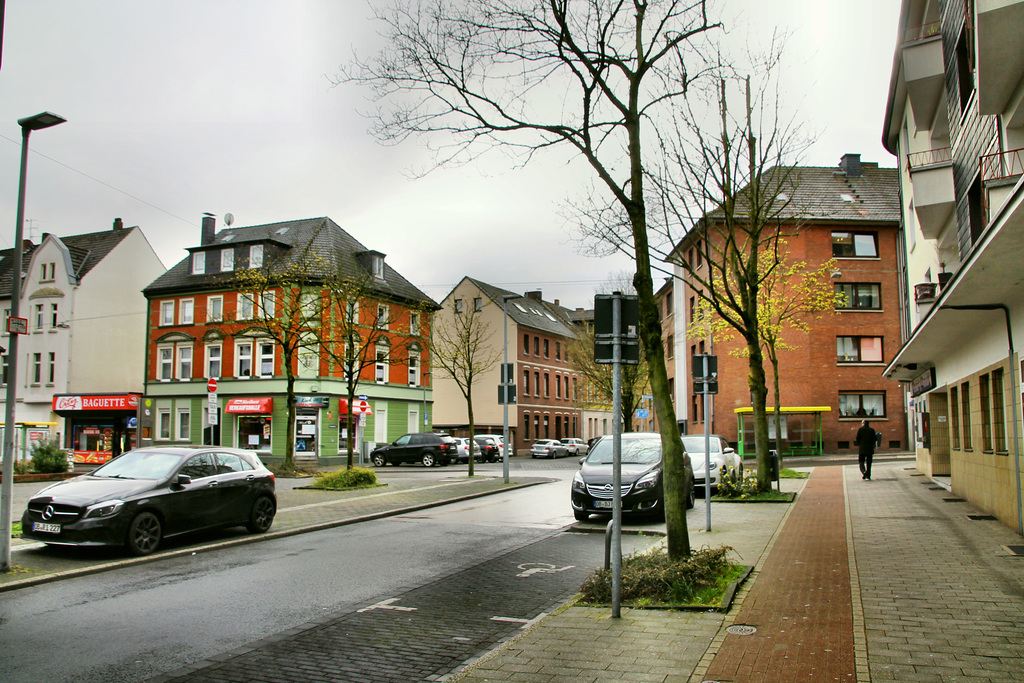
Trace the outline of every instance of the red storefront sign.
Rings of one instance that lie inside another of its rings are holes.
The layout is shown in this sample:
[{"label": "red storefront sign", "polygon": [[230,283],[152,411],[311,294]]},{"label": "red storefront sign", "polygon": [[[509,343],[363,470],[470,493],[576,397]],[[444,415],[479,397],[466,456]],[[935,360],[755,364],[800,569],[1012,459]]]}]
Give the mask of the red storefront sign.
[{"label": "red storefront sign", "polygon": [[52,400],[52,407],[55,412],[80,411],[90,410],[103,411],[117,410],[130,411],[137,411],[140,396],[136,394],[126,395],[55,395]]},{"label": "red storefront sign", "polygon": [[265,398],[232,398],[228,400],[225,410],[228,413],[260,414],[272,412],[273,399],[270,396]]},{"label": "red storefront sign", "polygon": [[343,416],[349,414],[357,416],[361,413],[364,413],[368,415],[373,415],[373,412],[368,401],[357,399],[353,403],[351,411],[349,409],[349,405],[347,399],[341,398],[339,401],[339,416]]}]

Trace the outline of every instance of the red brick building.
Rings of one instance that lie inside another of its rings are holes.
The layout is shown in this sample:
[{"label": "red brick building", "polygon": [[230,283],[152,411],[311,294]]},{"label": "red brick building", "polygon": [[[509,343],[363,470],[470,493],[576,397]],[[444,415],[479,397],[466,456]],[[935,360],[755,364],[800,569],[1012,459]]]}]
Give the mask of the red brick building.
[{"label": "red brick building", "polygon": [[[845,301],[834,310],[809,319],[810,329],[806,333],[788,329],[782,337],[793,349],[779,351],[783,454],[807,452],[814,447],[819,426],[824,452],[855,452],[854,437],[862,419],[869,419],[882,436],[881,450],[908,450],[906,414],[903,393],[898,383],[882,377],[882,371],[900,347],[901,296],[897,170],[860,162],[859,155],[845,155],[839,168],[808,167],[799,169],[789,198],[792,218],[783,225],[790,261],[805,261],[808,270],[815,270],[833,258],[836,263],[830,275],[835,290]],[[689,367],[691,355],[710,352],[718,357],[719,392],[711,402],[712,431],[737,444],[740,439],[739,419],[751,405],[748,383],[748,358],[734,354],[744,346],[742,340],[719,341],[687,337],[687,324],[692,322],[699,298],[679,267],[675,293],[680,306],[675,335],[686,340],[686,353],[677,354],[678,382],[685,376],[687,432],[704,432],[703,397],[693,394]],[[676,248],[675,255],[707,273],[705,233],[694,229]],[[743,452],[753,454],[752,418],[744,417]],[[774,410],[771,363],[765,358],[769,413]],[[770,424],[770,438],[775,448],[774,426]]]}]

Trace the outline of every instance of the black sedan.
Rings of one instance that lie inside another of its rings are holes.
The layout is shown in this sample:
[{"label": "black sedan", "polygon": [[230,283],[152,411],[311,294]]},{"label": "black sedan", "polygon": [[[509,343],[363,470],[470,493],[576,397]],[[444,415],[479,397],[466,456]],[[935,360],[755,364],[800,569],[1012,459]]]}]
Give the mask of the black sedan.
[{"label": "black sedan", "polygon": [[133,555],[147,555],[156,550],[162,539],[210,528],[245,525],[251,533],[264,533],[271,527],[276,511],[275,478],[251,451],[219,447],[148,447],[130,451],[112,460],[88,474],[44,488],[32,497],[22,517],[22,536],[53,545],[99,546],[125,545]]},{"label": "black sedan", "polygon": [[[621,500],[623,513],[659,517],[664,516],[664,503],[661,438],[659,434],[634,432],[621,434]],[[581,462],[581,468],[573,478],[571,492],[571,504],[575,518],[580,521],[586,520],[591,514],[611,514],[613,505],[613,438],[609,436],[598,441],[586,457]],[[694,507],[693,485],[686,487],[686,509]],[[685,470],[692,481],[692,469],[688,457],[684,452]]]}]

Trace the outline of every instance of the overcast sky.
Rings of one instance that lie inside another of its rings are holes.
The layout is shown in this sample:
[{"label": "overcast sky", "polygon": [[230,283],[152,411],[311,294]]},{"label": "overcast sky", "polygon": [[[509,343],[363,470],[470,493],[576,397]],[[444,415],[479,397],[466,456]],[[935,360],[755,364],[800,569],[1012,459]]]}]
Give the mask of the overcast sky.
[{"label": "overcast sky", "polygon": [[[439,302],[464,274],[519,292],[536,289],[570,307],[590,307],[598,284],[633,265],[623,257],[595,258],[578,255],[558,202],[579,193],[578,177],[542,156],[526,170],[512,171],[496,160],[485,173],[475,167],[438,171],[414,181],[407,171],[429,159],[417,144],[383,148],[367,132],[365,93],[352,86],[332,88],[327,77],[348,61],[354,48],[366,55],[377,46],[370,6],[365,0],[7,0],[0,82],[0,248],[13,245],[20,155],[20,118],[51,110],[69,122],[31,135],[25,234],[38,243],[41,233],[76,234],[109,229],[115,216],[141,228],[168,268],[186,255],[184,248],[198,244],[201,214],[234,214],[236,227],[329,215],[368,248],[384,252],[392,266]],[[778,25],[790,33],[785,97],[818,136],[804,163],[832,167],[847,151],[889,167],[896,163],[879,142],[895,43],[897,0],[742,0],[725,3],[728,13],[743,15],[735,29],[764,36]]]}]

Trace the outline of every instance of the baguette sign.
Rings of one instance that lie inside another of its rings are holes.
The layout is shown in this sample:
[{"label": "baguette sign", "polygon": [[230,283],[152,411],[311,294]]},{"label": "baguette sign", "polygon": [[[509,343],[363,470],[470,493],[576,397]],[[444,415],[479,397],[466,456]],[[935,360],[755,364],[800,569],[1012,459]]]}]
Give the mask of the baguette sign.
[{"label": "baguette sign", "polygon": [[62,395],[54,396],[52,402],[53,410],[60,411],[105,410],[136,410],[138,406],[139,396],[134,394],[127,395]]}]

